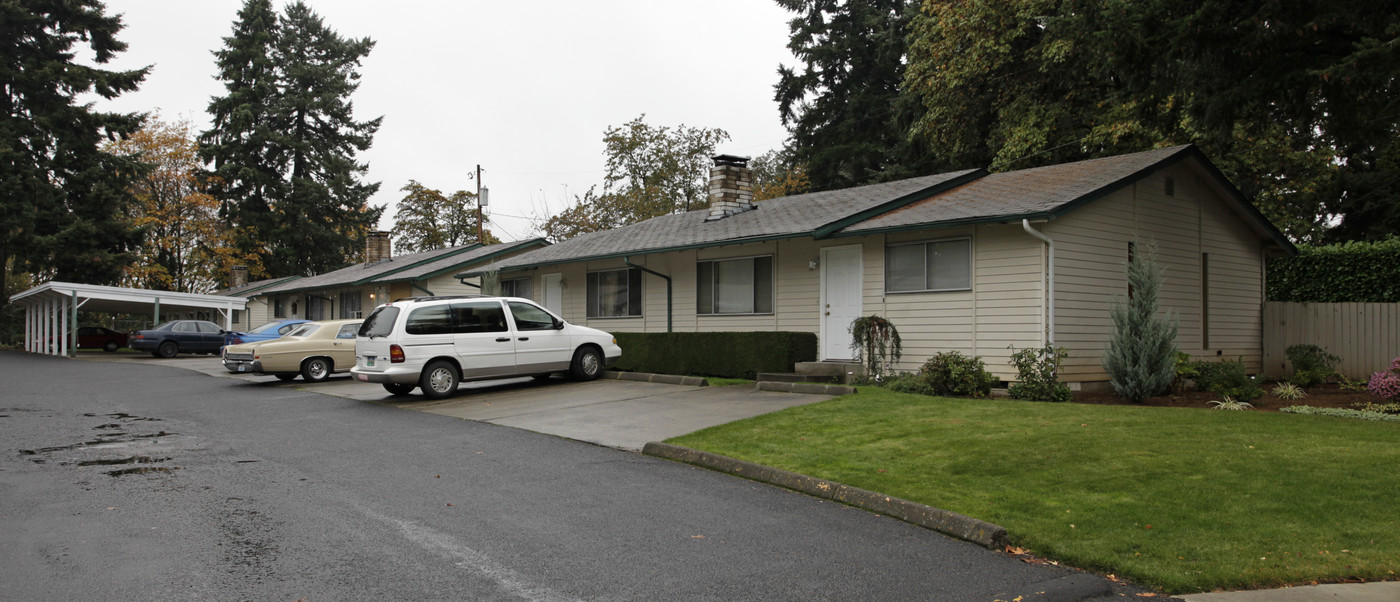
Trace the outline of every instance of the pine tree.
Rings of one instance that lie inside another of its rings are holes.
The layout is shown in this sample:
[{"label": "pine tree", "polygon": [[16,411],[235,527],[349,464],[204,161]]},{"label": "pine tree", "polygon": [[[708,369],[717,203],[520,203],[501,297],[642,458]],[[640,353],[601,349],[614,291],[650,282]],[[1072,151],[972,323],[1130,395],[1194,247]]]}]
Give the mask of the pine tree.
[{"label": "pine tree", "polygon": [[247,0],[223,49],[216,52],[227,95],[213,99],[209,109],[214,118],[213,128],[203,134],[204,155],[224,184],[216,193],[224,204],[224,216],[240,236],[235,243],[241,252],[259,254],[269,276],[306,275],[339,269],[361,254],[366,233],[378,220],[383,210],[367,204],[380,184],[360,182],[368,166],[355,160],[354,153],[368,149],[382,119],[355,121],[350,97],[358,87],[360,62],[375,45],[369,38],[345,39],[325,25],[322,19],[301,2],[288,5],[280,19],[267,0]]},{"label": "pine tree", "polygon": [[[271,54],[277,31],[277,19],[269,0],[247,0],[240,11],[231,36],[224,38],[225,48],[214,52],[220,79],[224,81],[226,95],[212,98],[208,107],[213,127],[201,134],[201,157],[212,165],[216,180],[212,192],[221,202],[220,212],[235,234],[230,243],[239,255],[258,257],[257,263],[269,268],[271,233],[277,225],[271,208],[283,194],[285,162],[279,158],[273,140],[276,136],[272,105],[278,97],[278,74]],[[271,276],[290,275],[278,273]]]},{"label": "pine tree", "polygon": [[273,57],[279,69],[281,93],[274,106],[279,135],[273,142],[286,156],[290,169],[287,192],[273,209],[279,221],[270,238],[274,243],[272,263],[278,273],[313,274],[340,268],[363,249],[366,234],[378,221],[383,208],[370,208],[367,200],[379,189],[379,183],[360,183],[369,166],[355,161],[354,152],[367,150],[383,118],[356,122],[349,98],[358,88],[360,62],[375,45],[369,38],[345,39],[329,28],[302,1],[287,5],[274,47]]},{"label": "pine tree", "polygon": [[900,91],[905,67],[906,35],[910,16],[917,13],[920,3],[907,0],[872,0],[864,2],[843,2],[839,0],[777,0],[778,4],[799,15],[790,21],[789,49],[804,64],[796,68],[781,66],[775,90],[783,124],[788,127],[796,164],[804,164],[812,191],[821,191],[936,172],[943,166],[928,161],[932,155],[905,135],[917,105],[903,101]]},{"label": "pine tree", "polygon": [[1113,330],[1102,364],[1117,394],[1135,402],[1168,391],[1175,374],[1175,359],[1177,351],[1177,325],[1175,316],[1169,313],[1164,318],[1158,316],[1158,298],[1163,270],[1156,262],[1154,242],[1144,248],[1135,242],[1125,267],[1130,294],[1126,300],[1120,298],[1110,310]]},{"label": "pine tree", "polygon": [[114,72],[74,61],[79,42],[91,49],[93,63],[104,65],[127,47],[115,37],[123,26],[119,16],[104,16],[104,6],[95,0],[21,0],[0,3],[0,126],[0,267],[0,292],[10,269],[31,271],[42,276],[60,280],[99,284],[113,284],[131,258],[130,250],[139,242],[140,234],[123,213],[131,199],[126,185],[142,168],[138,162],[103,151],[101,141],[129,134],[140,126],[142,115],[99,112],[79,96],[93,93],[109,99],[138,88],[149,68]]}]

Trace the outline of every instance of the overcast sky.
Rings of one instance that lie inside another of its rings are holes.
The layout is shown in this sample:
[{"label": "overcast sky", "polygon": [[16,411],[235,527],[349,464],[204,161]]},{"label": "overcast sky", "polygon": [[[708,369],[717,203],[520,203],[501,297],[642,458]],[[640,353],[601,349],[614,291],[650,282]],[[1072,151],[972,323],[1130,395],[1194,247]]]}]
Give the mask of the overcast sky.
[{"label": "overcast sky", "polygon": [[[603,131],[645,114],[648,125],[723,128],[732,138],[717,151],[754,157],[780,145],[786,136],[772,95],[778,66],[796,64],[786,47],[789,13],[767,0],[712,0],[700,3],[647,0],[568,1],[306,0],[343,37],[371,37],[377,44],[362,66],[360,88],[353,98],[357,120],[384,116],[372,149],[357,158],[370,165],[366,181],[382,183],[371,204],[388,206],[380,228],[391,229],[393,208],[410,178],[445,192],[476,189],[469,175],[479,163],[490,194],[491,229],[505,241],[537,236],[532,224],[559,212],[590,186],[603,184]],[[210,125],[206,110],[211,96],[223,94],[211,52],[222,47],[242,4],[241,0],[107,0],[108,14],[122,14],[125,27],[118,37],[130,46],[108,68],[154,67],[140,90],[98,105],[101,110],[158,111],[166,121],[184,117],[201,131]],[[286,2],[272,1],[279,11]]]}]

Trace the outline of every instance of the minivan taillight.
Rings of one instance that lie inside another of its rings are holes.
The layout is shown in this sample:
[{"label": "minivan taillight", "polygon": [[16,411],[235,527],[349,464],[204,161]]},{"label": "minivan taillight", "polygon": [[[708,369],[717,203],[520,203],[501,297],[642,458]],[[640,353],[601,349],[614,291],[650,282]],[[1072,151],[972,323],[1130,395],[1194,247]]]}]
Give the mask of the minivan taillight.
[{"label": "minivan taillight", "polygon": [[396,344],[391,344],[389,350],[390,359],[391,363],[405,363],[405,356],[402,348]]}]

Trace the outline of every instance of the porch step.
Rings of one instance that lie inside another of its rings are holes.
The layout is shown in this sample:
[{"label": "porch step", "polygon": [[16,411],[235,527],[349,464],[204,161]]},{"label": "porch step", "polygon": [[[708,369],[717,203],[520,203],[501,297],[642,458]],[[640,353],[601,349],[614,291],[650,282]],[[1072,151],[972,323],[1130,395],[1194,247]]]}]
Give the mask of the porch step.
[{"label": "porch step", "polygon": [[838,376],[842,378],[842,382],[852,382],[865,375],[864,366],[856,362],[830,361],[822,361],[820,362],[799,362],[795,364],[794,369],[796,373],[805,375],[826,376]]},{"label": "porch step", "polygon": [[756,380],[760,382],[807,383],[840,384],[843,382],[843,375],[839,374],[824,375],[791,373],[759,373]]},{"label": "porch step", "polygon": [[829,395],[837,396],[855,393],[857,389],[853,386],[834,384],[826,384],[803,382],[758,381],[755,388],[760,391],[771,391],[797,393]]}]

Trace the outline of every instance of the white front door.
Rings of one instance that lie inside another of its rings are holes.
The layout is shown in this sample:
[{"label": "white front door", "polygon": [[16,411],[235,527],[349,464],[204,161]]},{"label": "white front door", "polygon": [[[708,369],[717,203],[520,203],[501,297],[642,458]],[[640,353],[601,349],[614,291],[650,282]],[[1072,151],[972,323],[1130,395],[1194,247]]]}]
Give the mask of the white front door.
[{"label": "white front door", "polygon": [[857,246],[822,248],[821,259],[822,320],[821,325],[821,359],[834,360],[848,360],[856,357],[851,348],[852,338],[849,329],[852,322],[861,315],[863,289],[861,248]]},{"label": "white front door", "polygon": [[543,274],[542,279],[543,293],[542,304],[544,308],[558,316],[562,317],[562,274],[559,273]]}]

